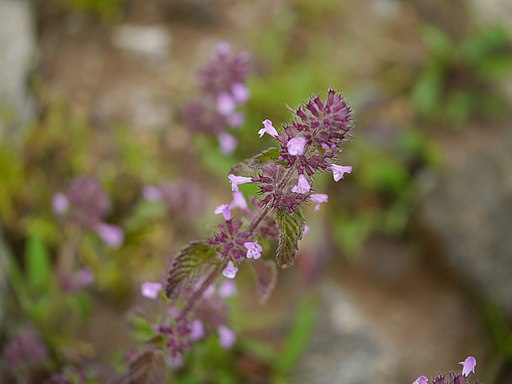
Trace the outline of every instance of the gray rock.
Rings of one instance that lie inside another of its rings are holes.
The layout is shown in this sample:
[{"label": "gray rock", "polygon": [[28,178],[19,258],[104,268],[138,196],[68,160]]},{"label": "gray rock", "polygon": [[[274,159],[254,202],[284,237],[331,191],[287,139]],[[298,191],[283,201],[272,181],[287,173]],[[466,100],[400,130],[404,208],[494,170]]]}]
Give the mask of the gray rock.
[{"label": "gray rock", "polygon": [[456,142],[447,142],[443,143],[445,163],[441,174],[433,176],[429,187],[422,186],[426,193],[422,209],[422,216],[424,224],[438,239],[443,252],[449,265],[470,284],[486,297],[498,303],[508,316],[512,318],[512,152],[512,131],[509,127],[499,130],[486,126],[476,130],[468,129],[457,136]]},{"label": "gray rock", "polygon": [[31,67],[35,49],[35,41],[31,9],[28,1],[18,0],[0,0],[0,138],[9,125],[19,126],[27,121],[32,112],[32,106],[27,93],[27,74]]},{"label": "gray rock", "polygon": [[365,384],[369,383],[392,384],[399,382],[399,358],[395,349],[375,325],[339,286],[331,282],[325,282],[321,288],[321,297],[322,301],[312,339],[293,375],[292,382],[296,383],[337,384]]}]

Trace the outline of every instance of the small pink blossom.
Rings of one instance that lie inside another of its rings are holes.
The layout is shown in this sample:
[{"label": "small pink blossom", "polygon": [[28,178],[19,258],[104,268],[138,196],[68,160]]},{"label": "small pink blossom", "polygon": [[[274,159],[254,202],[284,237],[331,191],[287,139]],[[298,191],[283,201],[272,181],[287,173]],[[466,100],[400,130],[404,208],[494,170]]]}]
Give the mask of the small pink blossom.
[{"label": "small pink blossom", "polygon": [[228,177],[232,185],[232,191],[239,191],[238,186],[238,185],[252,182],[252,178],[250,177],[236,176],[233,174],[229,174]]},{"label": "small pink blossom", "polygon": [[157,298],[159,293],[162,289],[163,288],[161,283],[155,282],[144,282],[141,286],[141,294],[145,297],[153,300]]},{"label": "small pink blossom", "polygon": [[263,121],[264,128],[260,129],[258,132],[259,136],[261,137],[266,133],[273,137],[279,136],[277,130],[273,127],[272,122],[271,120],[267,119]]},{"label": "small pink blossom", "polygon": [[123,231],[119,226],[102,223],[100,223],[95,228],[98,235],[106,245],[112,248],[119,248],[122,244],[124,240],[124,235]]},{"label": "small pink blossom", "polygon": [[249,91],[247,87],[244,84],[240,83],[234,83],[232,87],[232,94],[234,99],[236,103],[240,104],[244,103],[248,100],[249,96]]},{"label": "small pink blossom", "polygon": [[425,376],[421,376],[417,378],[412,384],[427,384],[428,382],[428,378]]},{"label": "small pink blossom", "polygon": [[332,164],[330,168],[332,171],[334,180],[337,182],[342,179],[345,173],[351,173],[353,167],[349,166],[341,166],[333,164]]},{"label": "small pink blossom", "polygon": [[306,234],[310,232],[310,227],[307,225],[305,225],[303,230],[303,234]]},{"label": "small pink blossom", "polygon": [[238,271],[238,268],[234,265],[232,261],[229,261],[227,265],[224,269],[222,273],[225,277],[232,279],[234,279]]},{"label": "small pink blossom", "polygon": [[217,111],[221,114],[225,116],[229,116],[233,114],[235,110],[236,106],[234,98],[228,93],[226,92],[221,92],[217,97]]},{"label": "small pink blossom", "polygon": [[304,137],[300,136],[301,137],[296,137],[289,140],[287,144],[288,153],[293,156],[297,156],[302,155],[304,154],[305,144],[306,144],[306,140]]},{"label": "small pink blossom", "polygon": [[244,247],[248,250],[247,253],[247,258],[252,258],[257,259],[261,257],[262,246],[260,245],[256,242],[244,242]]},{"label": "small pink blossom", "polygon": [[236,341],[236,336],[234,332],[222,324],[221,326],[219,326],[217,330],[219,335],[219,342],[222,347],[226,349],[230,349],[234,344]]},{"label": "small pink blossom", "polygon": [[227,117],[228,123],[231,127],[235,127],[233,128],[239,127],[243,124],[245,120],[245,116],[244,114],[240,112],[237,112]]},{"label": "small pink blossom", "polygon": [[233,153],[237,146],[237,139],[232,135],[226,132],[222,132],[218,134],[218,139],[221,152],[226,155],[229,155]]},{"label": "small pink blossom", "polygon": [[463,362],[459,362],[459,364],[463,365],[462,375],[467,378],[470,374],[475,372],[476,363],[476,359],[472,356],[468,356]]},{"label": "small pink blossom", "polygon": [[91,270],[87,268],[81,268],[76,275],[76,281],[78,285],[80,288],[84,288],[88,286],[93,283],[94,277],[94,276]]},{"label": "small pink blossom", "polygon": [[216,214],[222,214],[224,218],[226,221],[231,220],[232,216],[231,215],[231,209],[230,205],[226,204],[222,204],[222,205],[217,206],[214,212]]},{"label": "small pink blossom", "polygon": [[213,285],[209,285],[205,291],[203,292],[203,296],[206,298],[211,298],[215,292],[215,286]]},{"label": "small pink blossom", "polygon": [[304,175],[299,175],[299,176],[297,185],[292,188],[292,192],[298,193],[300,194],[304,194],[310,191],[311,187]]},{"label": "small pink blossom", "polygon": [[231,208],[239,208],[243,210],[248,208],[247,203],[241,191],[236,191],[234,192],[233,193],[233,199],[230,205]]},{"label": "small pink blossom", "polygon": [[157,187],[155,186],[149,185],[144,187],[143,192],[143,196],[146,201],[153,202],[160,201],[162,198],[162,194],[161,190]]},{"label": "small pink blossom", "polygon": [[221,298],[226,298],[234,295],[238,292],[237,291],[235,283],[231,280],[226,280],[228,281],[225,281],[219,286],[218,293]]},{"label": "small pink blossom", "polygon": [[191,327],[190,338],[193,340],[198,340],[204,338],[205,334],[205,332],[203,324],[201,320],[197,319],[196,319],[192,321]]},{"label": "small pink blossom", "polygon": [[220,42],[217,46],[217,54],[221,56],[225,56],[229,54],[231,49],[231,47],[229,43],[227,42]]},{"label": "small pink blossom", "polygon": [[315,211],[319,211],[320,209],[320,204],[323,203],[327,203],[328,199],[328,195],[326,194],[312,194],[310,197],[311,200],[316,204],[315,207]]},{"label": "small pink blossom", "polygon": [[65,213],[68,210],[69,206],[69,201],[67,197],[64,193],[60,192],[56,192],[53,197],[52,202],[53,211],[57,214],[61,215]]}]

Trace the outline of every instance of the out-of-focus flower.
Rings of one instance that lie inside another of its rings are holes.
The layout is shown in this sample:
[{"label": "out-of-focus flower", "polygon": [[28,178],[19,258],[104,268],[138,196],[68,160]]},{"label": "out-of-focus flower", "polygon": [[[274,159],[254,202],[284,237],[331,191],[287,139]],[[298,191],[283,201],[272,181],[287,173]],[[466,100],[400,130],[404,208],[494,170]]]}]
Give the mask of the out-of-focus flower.
[{"label": "out-of-focus flower", "polygon": [[226,298],[235,295],[237,292],[236,286],[234,282],[230,280],[229,280],[222,282],[219,287],[218,291],[221,298]]},{"label": "out-of-focus flower", "polygon": [[238,186],[238,185],[247,183],[251,183],[253,181],[251,177],[236,176],[233,174],[229,174],[228,177],[232,185],[232,191],[239,191]]},{"label": "out-of-focus flower", "polygon": [[221,114],[225,116],[228,116],[233,114],[235,110],[236,106],[233,96],[226,92],[221,92],[217,97],[217,111]]},{"label": "out-of-focus flower", "polygon": [[312,194],[311,196],[310,194],[310,199],[316,204],[315,207],[315,211],[319,211],[320,209],[320,204],[323,203],[327,203],[328,199],[328,195],[326,194]]},{"label": "out-of-focus flower", "polygon": [[470,374],[475,372],[476,363],[476,359],[472,356],[468,356],[463,362],[458,362],[463,366],[462,375],[467,378]]},{"label": "out-of-focus flower", "polygon": [[244,242],[244,246],[247,250],[247,255],[246,253],[247,258],[259,259],[261,257],[262,247],[261,245],[256,242]]},{"label": "out-of-focus flower", "polygon": [[222,214],[224,218],[226,221],[231,220],[232,216],[231,215],[231,209],[230,205],[226,204],[222,204],[222,205],[217,206],[214,212],[216,214]]},{"label": "out-of-focus flower", "polygon": [[203,324],[201,320],[197,319],[196,319],[192,321],[191,327],[190,338],[193,340],[198,340],[204,338],[205,334],[205,332]]},{"label": "out-of-focus flower", "polygon": [[229,349],[233,346],[236,341],[236,336],[234,332],[225,326],[223,325],[222,325],[218,327],[219,341],[220,345],[225,349]]},{"label": "out-of-focus flower", "polygon": [[65,213],[68,210],[69,206],[69,201],[67,197],[64,193],[60,192],[58,192],[54,194],[52,202],[53,211],[57,214],[61,215]]},{"label": "out-of-focus flower", "polygon": [[141,286],[141,294],[145,297],[153,300],[157,298],[159,293],[163,288],[162,284],[157,282],[143,282]]},{"label": "out-of-focus flower", "polygon": [[240,104],[244,103],[248,100],[249,96],[249,91],[246,85],[242,83],[234,83],[232,87],[232,93],[234,101],[238,104]]},{"label": "out-of-focus flower", "polygon": [[12,369],[15,374],[18,370],[36,368],[41,367],[47,360],[49,356],[48,350],[40,335],[34,331],[30,330],[25,330],[9,341],[6,345],[3,351],[3,355],[10,369]]},{"label": "out-of-focus flower", "polygon": [[233,199],[230,205],[232,209],[233,208],[247,209],[247,203],[241,191],[234,191],[233,194]]},{"label": "out-of-focus flower", "polygon": [[333,164],[331,165],[331,169],[333,173],[333,177],[336,182],[337,182],[342,179],[345,173],[351,173],[352,169],[352,167],[350,166],[341,166]]},{"label": "out-of-focus flower", "polygon": [[306,223],[305,227],[304,225],[303,234],[306,234],[310,232],[310,228]]},{"label": "out-of-focus flower", "polygon": [[101,223],[96,226],[96,231],[99,236],[106,245],[112,248],[119,248],[123,244],[124,238],[124,232],[119,226]]},{"label": "out-of-focus flower", "polygon": [[311,189],[311,187],[305,176],[301,174],[298,178],[298,182],[297,185],[292,188],[292,192],[303,194],[308,193]]},{"label": "out-of-focus flower", "polygon": [[143,192],[143,196],[146,201],[154,202],[163,200],[162,199],[162,194],[161,190],[157,187],[155,186],[149,185],[144,187]]},{"label": "out-of-focus flower", "polygon": [[238,271],[238,268],[234,265],[232,261],[229,261],[227,265],[224,269],[222,273],[225,277],[232,279],[234,279]]},{"label": "out-of-focus flower", "polygon": [[421,376],[417,378],[412,384],[427,384],[428,382],[428,378],[425,376]]},{"label": "out-of-focus flower", "polygon": [[220,149],[223,154],[228,155],[233,153],[237,146],[237,140],[234,136],[230,134],[225,132],[222,132],[218,134],[218,138]]},{"label": "out-of-focus flower", "polygon": [[300,136],[299,137],[295,137],[291,139],[287,142],[287,149],[289,154],[293,156],[299,156],[304,154],[305,144],[306,144],[306,140],[304,137]]},{"label": "out-of-focus flower", "polygon": [[266,133],[273,137],[279,136],[277,130],[273,127],[272,122],[271,120],[267,119],[263,121],[264,128],[260,129],[258,132],[259,136],[261,137]]}]

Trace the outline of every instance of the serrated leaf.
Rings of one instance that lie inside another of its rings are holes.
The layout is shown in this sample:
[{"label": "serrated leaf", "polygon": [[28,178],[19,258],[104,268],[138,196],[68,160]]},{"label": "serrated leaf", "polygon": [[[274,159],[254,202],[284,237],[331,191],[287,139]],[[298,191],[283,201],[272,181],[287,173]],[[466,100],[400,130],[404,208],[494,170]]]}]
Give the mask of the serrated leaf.
[{"label": "serrated leaf", "polygon": [[249,175],[254,174],[256,170],[260,169],[261,167],[267,163],[276,161],[280,158],[281,153],[280,149],[276,147],[272,147],[267,149],[255,156],[245,160],[237,164],[231,168],[230,172],[239,175]]},{"label": "serrated leaf", "polygon": [[277,280],[277,268],[275,262],[272,260],[255,260],[248,264],[250,264],[258,287],[259,299],[260,304],[264,304],[268,299],[274,288]]},{"label": "serrated leaf", "polygon": [[212,246],[204,242],[194,241],[182,248],[174,260],[169,273],[167,281],[166,293],[168,298],[173,299],[177,298],[183,289],[188,285],[192,284],[201,275],[215,264],[216,258],[216,253]]},{"label": "serrated leaf", "polygon": [[50,257],[43,241],[38,235],[33,234],[28,239],[27,243],[26,258],[27,276],[30,287],[36,292],[47,289],[49,286],[51,279],[51,264]]},{"label": "serrated leaf", "polygon": [[276,260],[279,267],[284,268],[293,265],[298,247],[298,242],[302,237],[305,224],[305,220],[302,212],[299,207],[295,212],[291,213],[277,209],[276,212],[276,220],[279,237]]},{"label": "serrated leaf", "polygon": [[123,374],[116,377],[109,382],[109,384],[161,384],[166,382],[167,376],[167,368],[161,352],[153,349],[144,352],[132,361],[127,369]]}]

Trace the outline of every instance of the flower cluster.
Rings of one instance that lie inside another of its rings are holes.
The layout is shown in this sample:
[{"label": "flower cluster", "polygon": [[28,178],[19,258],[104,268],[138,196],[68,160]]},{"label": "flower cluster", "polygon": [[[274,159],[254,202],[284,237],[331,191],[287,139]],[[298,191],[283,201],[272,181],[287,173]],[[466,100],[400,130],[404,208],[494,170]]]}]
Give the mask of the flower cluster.
[{"label": "flower cluster", "polygon": [[[231,208],[241,208],[249,220],[253,220],[263,211],[278,211],[293,214],[303,204],[313,203],[317,212],[320,208],[320,204],[328,202],[328,194],[314,193],[313,180],[314,174],[325,171],[331,172],[335,181],[342,180],[344,173],[351,173],[352,167],[335,164],[336,158],[341,149],[341,144],[348,138],[352,125],[352,115],[349,107],[340,94],[330,89],[324,102],[318,97],[314,97],[306,104],[293,111],[295,119],[292,123],[283,126],[281,133],[274,127],[271,120],[263,120],[263,126],[258,133],[261,138],[266,133],[277,141],[277,147],[261,155],[270,157],[264,160],[256,157],[253,163],[246,170],[250,175],[236,175],[232,173],[227,176],[233,192],[233,203],[218,206],[215,213],[224,215],[225,224],[221,225],[218,233],[210,239],[210,244],[216,247],[223,259],[227,261],[223,274],[229,278],[234,278],[238,269],[237,265],[244,259],[258,259],[263,249],[256,239],[268,237],[270,226],[275,224],[264,220],[244,228],[242,220],[232,219]],[[262,197],[255,206],[254,212],[248,208],[238,186],[247,183],[255,183],[259,188],[259,193]]]},{"label": "flower cluster", "polygon": [[106,245],[113,248],[117,248],[121,246],[124,240],[124,234],[121,228],[118,226],[105,223],[104,219],[110,211],[111,207],[109,198],[98,181],[94,179],[85,177],[78,177],[71,182],[66,192],[58,192],[53,195],[53,209],[55,213],[62,216],[82,229],[96,232]]},{"label": "flower cluster", "polygon": [[[471,384],[466,379],[472,374],[470,373],[475,373],[476,359],[472,356],[468,356],[465,360],[459,363],[462,365],[462,372],[451,372],[447,375],[443,374],[436,375],[429,383],[429,379],[425,376],[421,376],[416,379],[412,384],[430,384],[428,383],[437,384]],[[478,384],[478,380],[474,383]]]},{"label": "flower cluster", "polygon": [[237,146],[237,139],[226,130],[230,127],[239,128],[244,123],[244,114],[239,111],[239,107],[246,103],[249,97],[249,91],[245,84],[246,78],[250,74],[249,57],[248,53],[241,53],[231,56],[229,44],[224,42],[217,47],[217,57],[199,71],[199,84],[201,91],[201,95],[189,103],[184,112],[184,116],[188,126],[195,131],[217,135],[222,153],[231,154]]}]

